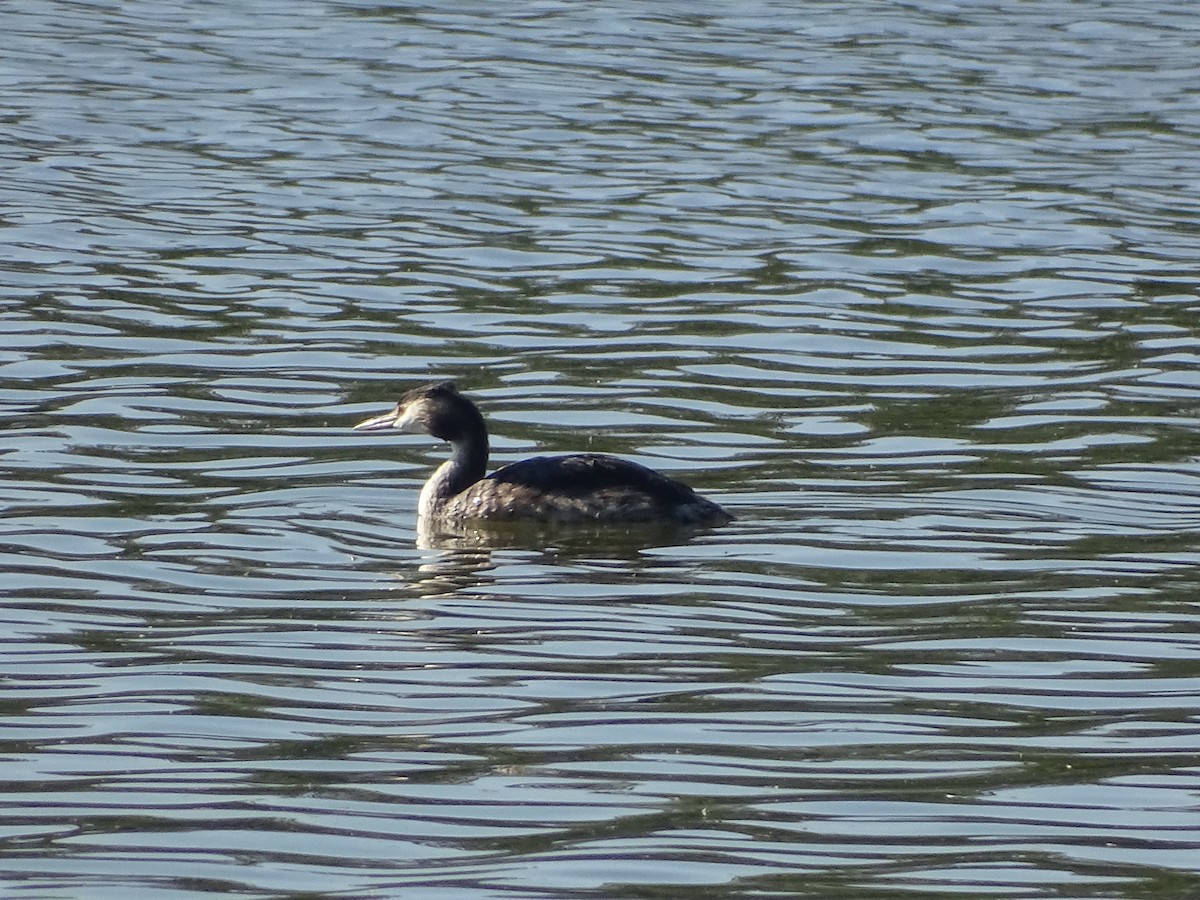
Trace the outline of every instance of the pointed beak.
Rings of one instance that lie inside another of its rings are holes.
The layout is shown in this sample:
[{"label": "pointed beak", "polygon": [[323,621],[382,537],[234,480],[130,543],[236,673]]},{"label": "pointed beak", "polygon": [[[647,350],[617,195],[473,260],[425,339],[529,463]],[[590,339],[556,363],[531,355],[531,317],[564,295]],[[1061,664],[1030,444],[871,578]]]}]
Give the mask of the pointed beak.
[{"label": "pointed beak", "polygon": [[397,408],[382,415],[366,420],[355,425],[353,430],[360,430],[364,431],[388,429],[394,427],[399,416],[399,409]]}]

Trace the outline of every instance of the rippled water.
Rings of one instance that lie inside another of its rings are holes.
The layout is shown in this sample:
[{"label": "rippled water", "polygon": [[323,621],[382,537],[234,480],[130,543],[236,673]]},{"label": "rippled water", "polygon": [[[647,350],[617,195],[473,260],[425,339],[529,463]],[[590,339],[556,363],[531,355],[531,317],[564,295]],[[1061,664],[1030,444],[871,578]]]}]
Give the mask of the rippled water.
[{"label": "rippled water", "polygon": [[[0,12],[4,179],[0,179],[0,392],[6,427],[1,457],[0,867],[7,897],[483,897],[812,896],[1186,896],[1200,891],[1199,309],[1196,288],[1200,28],[1190,4],[531,4],[11,4]],[[416,491],[444,450],[425,439],[356,434],[349,427],[418,382],[452,376],[486,409],[498,462],[542,451],[615,451],[686,479],[738,513],[734,525],[688,539],[554,535],[522,547],[417,548]]]}]

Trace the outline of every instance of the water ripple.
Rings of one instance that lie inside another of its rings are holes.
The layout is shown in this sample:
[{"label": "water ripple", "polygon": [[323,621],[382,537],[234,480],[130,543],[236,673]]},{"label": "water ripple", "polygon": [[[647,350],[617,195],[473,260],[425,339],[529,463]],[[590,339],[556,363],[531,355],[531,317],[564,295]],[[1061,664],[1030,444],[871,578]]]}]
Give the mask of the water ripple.
[{"label": "water ripple", "polygon": [[[485,5],[255,4],[241,8],[141,0],[104,12],[63,1],[0,12],[8,47],[0,368],[1,621],[6,897],[340,893],[353,896],[582,897],[713,890],[734,896],[1154,894],[1195,890],[1196,534],[1200,527],[1196,377],[1194,11],[1183,3],[1086,11],[1061,4],[789,9],[766,0],[715,9],[549,4],[497,13]],[[427,438],[357,435],[348,427],[417,382],[456,377],[492,422],[494,462],[577,449],[617,453],[685,478],[739,514],[733,527],[695,536],[542,534],[538,542],[418,549],[414,512],[420,483],[445,452]]]}]

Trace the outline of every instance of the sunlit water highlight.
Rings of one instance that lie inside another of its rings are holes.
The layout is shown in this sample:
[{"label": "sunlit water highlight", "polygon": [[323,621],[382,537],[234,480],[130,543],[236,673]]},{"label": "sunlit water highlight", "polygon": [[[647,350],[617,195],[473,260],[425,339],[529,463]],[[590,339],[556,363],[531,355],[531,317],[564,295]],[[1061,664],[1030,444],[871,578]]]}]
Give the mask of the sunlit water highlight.
[{"label": "sunlit water highlight", "polygon": [[[7,129],[0,194],[0,396],[7,426],[0,456],[0,585],[4,671],[0,686],[0,872],[7,896],[641,897],[701,888],[712,896],[1185,896],[1200,891],[1198,588],[1200,355],[1195,265],[1200,116],[1193,76],[1200,40],[1189,4],[1083,8],[1076,4],[542,5],[178,4],[149,0],[108,8],[49,1],[0,11]],[[495,464],[546,451],[612,451],[685,479],[739,514],[733,526],[696,535],[571,535],[436,550],[417,547],[416,492],[445,451],[420,438],[364,436],[349,428],[417,382],[456,377],[492,422]]]}]

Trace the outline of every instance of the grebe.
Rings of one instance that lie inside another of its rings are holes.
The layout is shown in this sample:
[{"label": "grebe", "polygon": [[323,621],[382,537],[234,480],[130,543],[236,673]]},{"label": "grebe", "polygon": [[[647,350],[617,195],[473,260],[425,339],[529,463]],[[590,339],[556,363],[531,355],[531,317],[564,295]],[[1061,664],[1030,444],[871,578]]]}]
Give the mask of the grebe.
[{"label": "grebe", "polygon": [[459,393],[452,381],[426,385],[404,394],[392,411],[357,424],[354,429],[368,431],[393,428],[401,431],[426,433],[451,443],[452,457],[435,471],[421,491],[417,515],[425,521],[512,520],[565,523],[663,523],[712,527],[730,522],[733,517],[720,506],[697,495],[690,487],[638,464],[602,454],[535,457],[503,467],[485,478],[489,447],[486,425],[476,405]]}]

